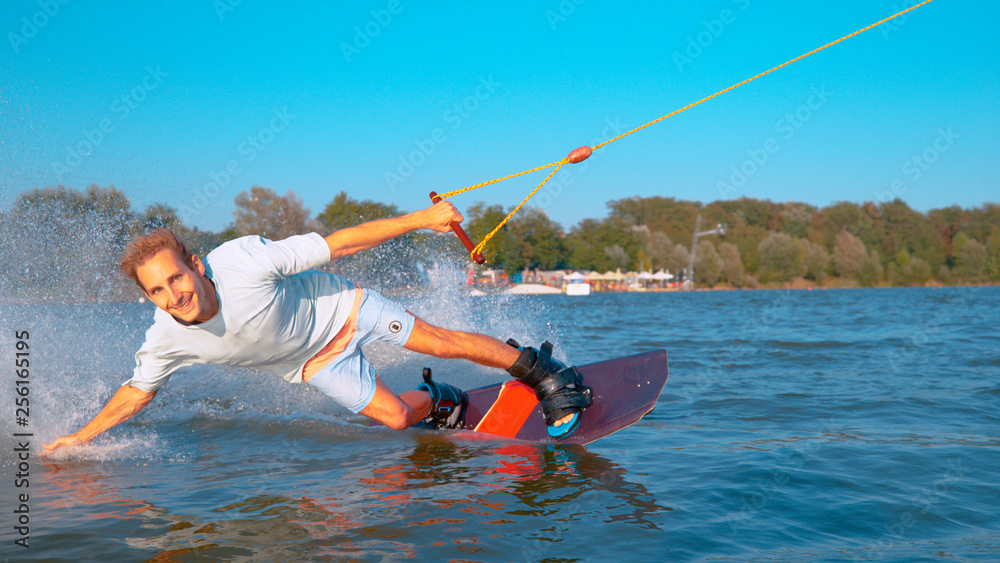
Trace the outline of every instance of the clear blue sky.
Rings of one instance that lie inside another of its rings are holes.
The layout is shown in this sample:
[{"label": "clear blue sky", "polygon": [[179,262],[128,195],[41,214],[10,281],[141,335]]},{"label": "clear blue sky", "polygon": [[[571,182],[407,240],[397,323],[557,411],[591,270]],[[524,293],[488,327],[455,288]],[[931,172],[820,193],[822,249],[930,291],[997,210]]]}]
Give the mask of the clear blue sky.
[{"label": "clear blue sky", "polygon": [[[694,3],[579,0],[463,4],[380,0],[347,3],[210,0],[127,4],[73,0],[9,0],[0,6],[0,208],[8,207],[18,192],[40,186],[114,185],[128,194],[137,210],[157,201],[179,208],[186,223],[217,231],[232,219],[233,196],[255,184],[298,193],[315,215],[342,189],[354,198],[379,200],[411,211],[427,204],[429,190],[447,191],[557,160],[579,145],[592,144],[655,118],[914,4],[908,0],[853,0],[831,3],[718,0]],[[967,207],[998,201],[1000,180],[1000,3],[983,1],[936,0],[892,24],[868,32],[601,149],[535,201],[567,229],[586,217],[605,217],[607,200],[658,195],[705,202],[743,196],[824,206],[839,200],[872,201],[898,195],[919,211],[956,204]],[[461,210],[478,201],[515,205],[545,176],[538,173],[453,198]]]}]

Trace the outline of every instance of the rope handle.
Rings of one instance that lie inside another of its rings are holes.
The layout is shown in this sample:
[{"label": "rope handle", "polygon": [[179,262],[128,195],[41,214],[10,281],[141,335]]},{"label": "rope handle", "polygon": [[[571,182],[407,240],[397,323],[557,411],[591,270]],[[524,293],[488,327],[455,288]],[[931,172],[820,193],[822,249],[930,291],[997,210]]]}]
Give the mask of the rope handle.
[{"label": "rope handle", "polygon": [[[453,231],[470,253],[470,256],[477,264],[481,264],[485,263],[485,258],[480,252],[476,251],[476,248],[469,237],[461,226],[457,221],[453,221],[449,223]],[[433,203],[437,203],[443,200],[434,190],[429,195]]]}]

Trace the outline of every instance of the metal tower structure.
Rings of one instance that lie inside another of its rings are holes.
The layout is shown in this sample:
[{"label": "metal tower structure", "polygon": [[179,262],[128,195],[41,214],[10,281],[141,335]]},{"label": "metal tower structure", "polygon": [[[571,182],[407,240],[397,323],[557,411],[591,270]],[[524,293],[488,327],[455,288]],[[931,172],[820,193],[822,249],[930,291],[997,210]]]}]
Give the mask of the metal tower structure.
[{"label": "metal tower structure", "polygon": [[698,213],[696,220],[695,230],[692,242],[689,260],[689,264],[685,271],[685,278],[683,284],[683,289],[693,289],[694,285],[694,267],[698,242],[699,237],[704,236],[715,235],[724,236],[727,228],[727,224],[718,224],[715,228],[705,231],[699,231],[701,223],[701,217]]}]

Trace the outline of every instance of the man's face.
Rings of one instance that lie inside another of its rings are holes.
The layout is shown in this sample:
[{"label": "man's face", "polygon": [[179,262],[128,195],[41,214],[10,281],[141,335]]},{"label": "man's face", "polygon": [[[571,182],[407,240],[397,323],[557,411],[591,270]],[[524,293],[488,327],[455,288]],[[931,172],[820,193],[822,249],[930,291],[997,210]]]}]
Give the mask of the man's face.
[{"label": "man's face", "polygon": [[163,249],[136,269],[137,276],[144,289],[147,296],[156,306],[180,320],[189,323],[202,323],[212,318],[218,310],[218,305],[214,287],[204,274],[205,270],[203,263],[195,256],[192,265],[185,264],[175,252],[169,249]]}]

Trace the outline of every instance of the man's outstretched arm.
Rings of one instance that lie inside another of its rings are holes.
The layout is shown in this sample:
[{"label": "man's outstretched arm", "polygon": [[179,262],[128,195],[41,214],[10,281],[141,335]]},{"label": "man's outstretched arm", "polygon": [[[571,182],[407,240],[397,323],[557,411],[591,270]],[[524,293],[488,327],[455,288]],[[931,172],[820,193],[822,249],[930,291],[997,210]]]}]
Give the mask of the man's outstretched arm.
[{"label": "man's outstretched arm", "polygon": [[151,402],[157,391],[147,392],[127,385],[119,388],[106,405],[91,422],[75,433],[60,438],[49,444],[43,446],[46,451],[53,451],[61,447],[78,445],[88,443],[101,433],[131,418]]},{"label": "man's outstretched arm", "polygon": [[331,261],[348,256],[374,247],[382,243],[418,229],[430,229],[440,232],[451,232],[450,222],[461,222],[464,218],[450,202],[441,201],[425,209],[398,217],[372,221],[336,231],[325,238],[330,249]]}]

